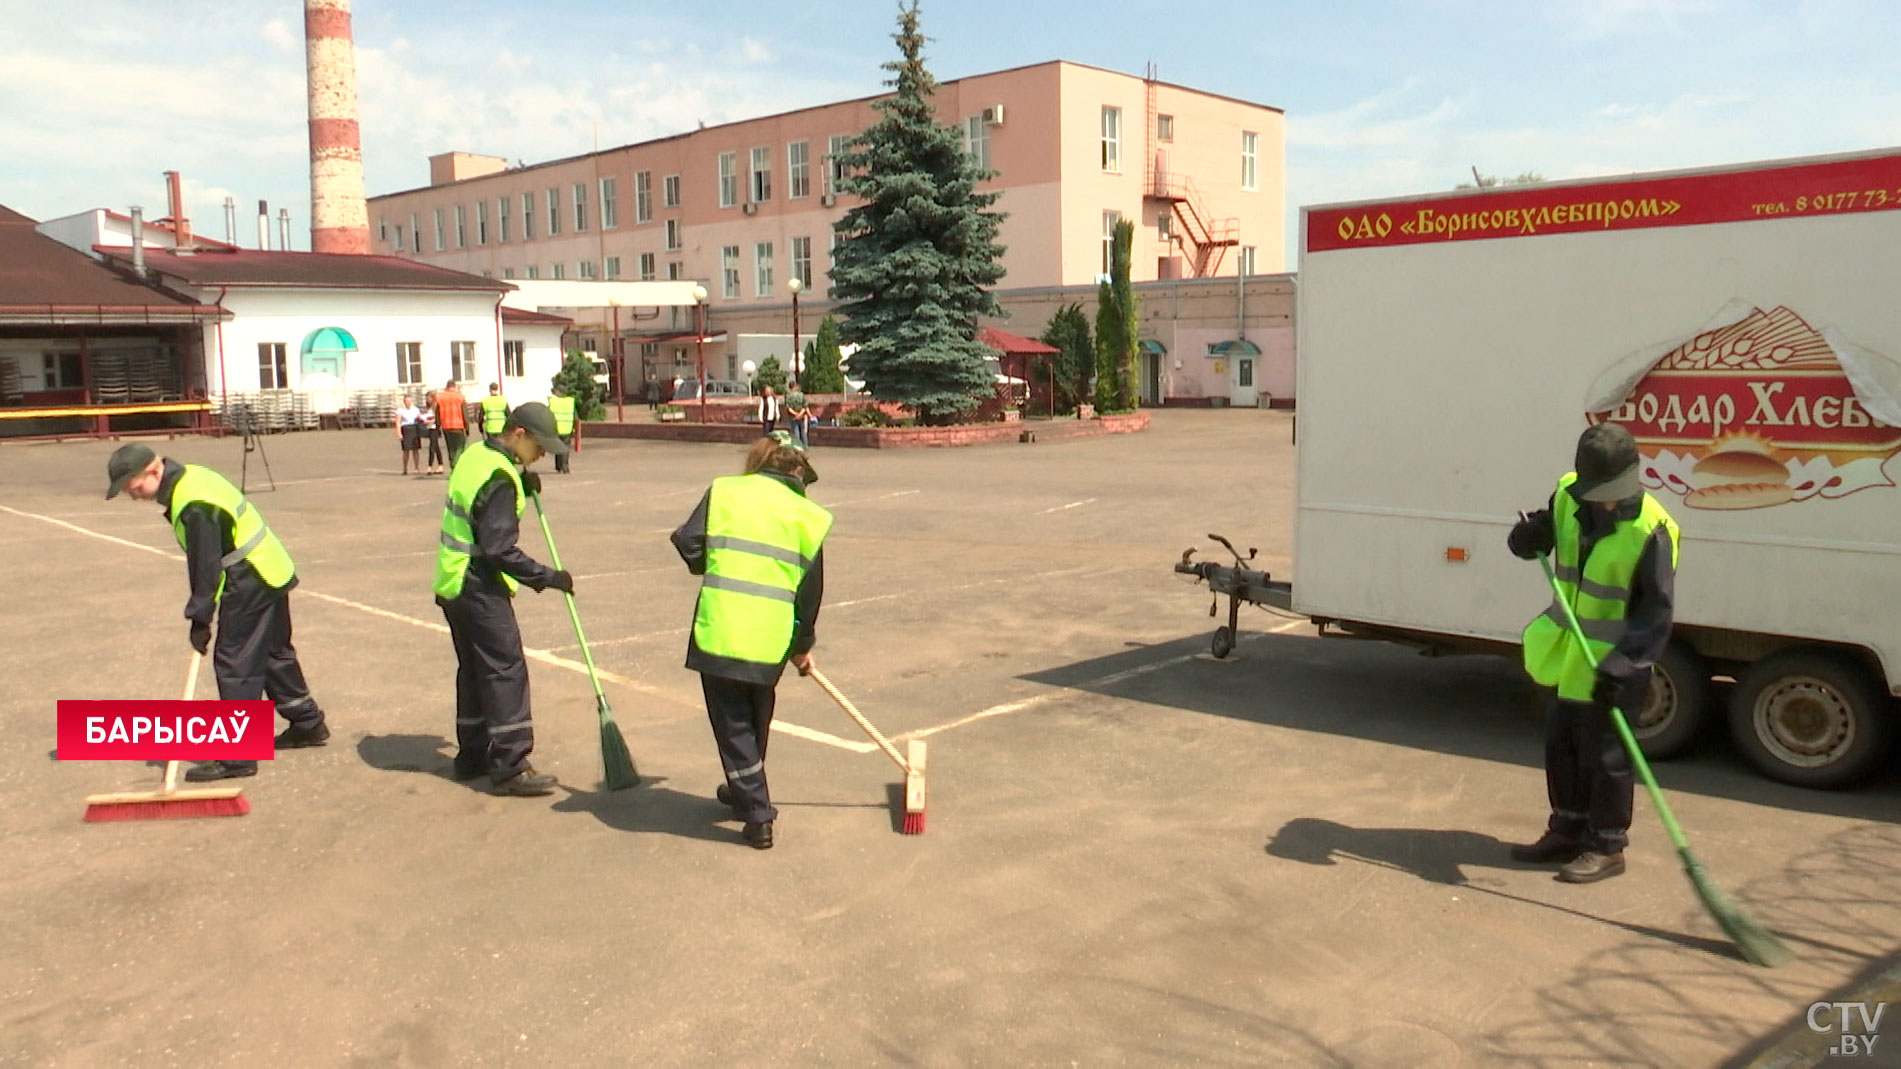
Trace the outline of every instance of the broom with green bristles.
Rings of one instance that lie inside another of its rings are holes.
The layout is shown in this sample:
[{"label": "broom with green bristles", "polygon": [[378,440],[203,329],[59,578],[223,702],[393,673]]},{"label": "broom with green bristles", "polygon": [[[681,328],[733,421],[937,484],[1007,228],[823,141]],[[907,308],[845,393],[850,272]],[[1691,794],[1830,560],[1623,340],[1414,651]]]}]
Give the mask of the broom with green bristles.
[{"label": "broom with green bristles", "polygon": [[[608,700],[601,685],[572,595],[567,593],[566,603],[596,697],[605,785],[611,792],[638,785],[640,778],[623,735],[613,717]],[[529,492],[534,502],[553,566],[560,571],[561,563],[538,493]]]},{"label": "broom with green bristles", "polygon": [[[1692,851],[1687,838],[1677,822],[1622,712],[1613,706],[1609,711],[1612,722],[1646,788],[1650,798],[1681,858],[1685,872],[1706,909],[1721,927],[1746,960],[1758,966],[1776,967],[1788,962],[1792,956],[1787,947],[1734,904],[1713,881]],[[1564,596],[1547,554],[1539,558],[1557,603],[1563,607],[1570,630],[1594,671],[1598,663],[1570,604]]]}]

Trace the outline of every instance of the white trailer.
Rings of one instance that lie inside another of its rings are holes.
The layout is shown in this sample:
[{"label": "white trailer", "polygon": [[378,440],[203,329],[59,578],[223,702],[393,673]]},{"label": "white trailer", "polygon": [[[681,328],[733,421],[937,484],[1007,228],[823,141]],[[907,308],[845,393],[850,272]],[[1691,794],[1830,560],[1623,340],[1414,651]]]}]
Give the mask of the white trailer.
[{"label": "white trailer", "polygon": [[1521,627],[1551,599],[1539,567],[1510,556],[1504,540],[1518,510],[1543,506],[1588,421],[1626,424],[1641,444],[1644,483],[1682,525],[1675,640],[1635,726],[1650,751],[1663,757],[1690,744],[1705,716],[1715,678],[1733,679],[1727,716],[1738,745],[1765,774],[1815,788],[1841,786],[1876,768],[1896,727],[1901,678],[1901,340],[1901,150],[1602,180],[1560,183],[1303,209],[1298,313],[1298,485],[1292,607],[1329,631],[1410,642],[1432,650],[1489,649],[1514,655]]}]

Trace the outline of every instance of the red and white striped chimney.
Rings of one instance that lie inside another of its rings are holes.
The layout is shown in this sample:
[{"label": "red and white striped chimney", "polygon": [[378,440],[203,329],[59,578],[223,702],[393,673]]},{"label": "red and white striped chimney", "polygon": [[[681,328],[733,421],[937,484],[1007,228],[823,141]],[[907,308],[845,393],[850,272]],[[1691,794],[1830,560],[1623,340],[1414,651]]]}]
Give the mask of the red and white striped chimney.
[{"label": "red and white striped chimney", "polygon": [[304,0],[307,53],[311,193],[312,206],[311,231],[312,251],[322,253],[367,254],[371,251],[357,110],[350,5],[349,0]]}]

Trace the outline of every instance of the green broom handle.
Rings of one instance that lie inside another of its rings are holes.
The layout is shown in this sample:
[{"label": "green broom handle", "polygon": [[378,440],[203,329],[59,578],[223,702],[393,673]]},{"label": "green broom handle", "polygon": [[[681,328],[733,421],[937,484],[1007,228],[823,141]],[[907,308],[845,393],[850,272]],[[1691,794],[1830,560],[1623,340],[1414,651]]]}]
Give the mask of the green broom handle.
[{"label": "green broom handle", "polygon": [[[592,684],[599,700],[606,701],[575,604],[572,593],[564,592],[567,606],[578,641],[580,645]],[[551,559],[556,570],[561,570],[560,559],[538,494],[530,492],[529,496],[534,503]]]},{"label": "green broom handle", "polygon": [[[1641,776],[1651,800],[1676,848],[1687,857],[1690,846],[1665,799],[1644,756],[1621,711],[1615,707],[1610,707],[1610,717],[1635,767]],[[1554,600],[1563,608],[1569,628],[1594,671],[1598,668],[1598,660],[1592,651],[1574,611],[1563,595],[1548,556],[1541,554],[1538,558],[1553,592]]]}]

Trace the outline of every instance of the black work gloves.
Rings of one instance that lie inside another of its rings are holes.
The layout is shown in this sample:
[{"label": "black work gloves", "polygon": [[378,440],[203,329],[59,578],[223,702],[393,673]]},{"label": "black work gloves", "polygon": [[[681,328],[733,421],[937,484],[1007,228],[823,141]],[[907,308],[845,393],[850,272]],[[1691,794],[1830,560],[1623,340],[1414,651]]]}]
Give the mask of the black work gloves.
[{"label": "black work gloves", "polygon": [[1600,706],[1606,708],[1619,707],[1625,686],[1624,681],[1600,669],[1596,674],[1592,695],[1593,701]]},{"label": "black work gloves", "polygon": [[548,582],[547,588],[558,590],[570,595],[574,594],[574,580],[572,574],[565,570],[556,570]]},{"label": "black work gloves", "polygon": [[1541,511],[1515,524],[1508,537],[1508,549],[1520,559],[1532,560],[1550,553],[1555,547],[1555,532],[1548,512]]},{"label": "black work gloves", "polygon": [[521,472],[521,480],[524,491],[531,496],[539,496],[542,489],[542,484],[538,473],[530,471]]},{"label": "black work gloves", "polygon": [[192,648],[201,655],[207,653],[212,633],[211,625],[207,622],[193,621],[190,626],[189,641]]}]

